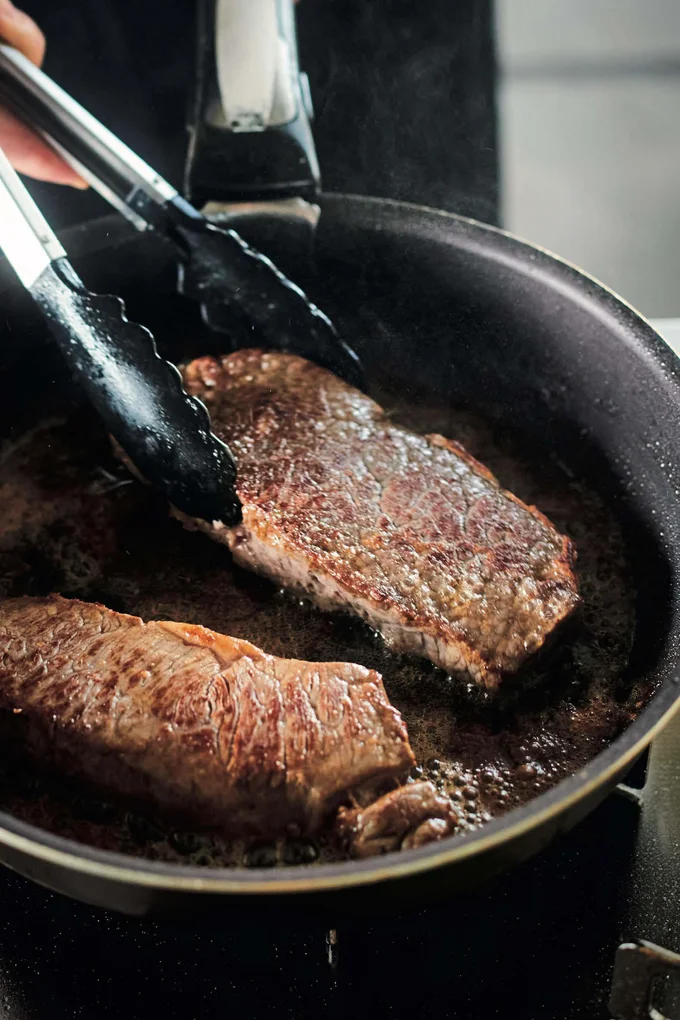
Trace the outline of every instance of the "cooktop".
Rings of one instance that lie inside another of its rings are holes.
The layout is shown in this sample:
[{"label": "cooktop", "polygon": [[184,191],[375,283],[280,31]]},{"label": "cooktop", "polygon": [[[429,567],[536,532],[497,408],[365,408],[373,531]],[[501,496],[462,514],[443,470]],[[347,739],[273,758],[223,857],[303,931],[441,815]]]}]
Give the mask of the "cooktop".
[{"label": "cooktop", "polygon": [[396,902],[393,917],[309,919],[287,912],[247,925],[230,917],[228,907],[219,921],[175,924],[127,918],[78,904],[46,891],[9,872],[0,873],[0,1017],[15,1020],[65,1020],[72,1017],[145,1019],[160,1014],[167,1020],[232,1016],[309,1018],[358,1016],[401,1017],[516,1017],[529,1020],[605,1020],[615,951],[621,939],[653,932],[626,932],[626,890],[632,872],[639,808],[633,799],[613,794],[585,823],[542,855],[483,888],[421,910],[403,911]]}]

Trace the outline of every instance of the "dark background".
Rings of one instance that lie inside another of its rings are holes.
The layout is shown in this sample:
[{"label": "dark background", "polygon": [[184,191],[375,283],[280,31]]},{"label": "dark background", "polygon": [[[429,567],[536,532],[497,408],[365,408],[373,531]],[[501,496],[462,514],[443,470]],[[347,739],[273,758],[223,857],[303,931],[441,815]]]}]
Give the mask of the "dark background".
[{"label": "dark background", "polygon": [[[499,214],[494,105],[494,68],[490,0],[340,0],[301,0],[298,11],[301,64],[310,76],[316,112],[315,134],[325,188],[411,200],[495,221]],[[193,78],[193,41],[195,5],[187,0],[70,0],[23,0],[23,7],[39,22],[48,39],[45,70],[174,184],[180,186],[187,139],[186,119]],[[103,205],[96,195],[80,195],[47,185],[33,185],[33,190],[56,228],[102,213]]]}]

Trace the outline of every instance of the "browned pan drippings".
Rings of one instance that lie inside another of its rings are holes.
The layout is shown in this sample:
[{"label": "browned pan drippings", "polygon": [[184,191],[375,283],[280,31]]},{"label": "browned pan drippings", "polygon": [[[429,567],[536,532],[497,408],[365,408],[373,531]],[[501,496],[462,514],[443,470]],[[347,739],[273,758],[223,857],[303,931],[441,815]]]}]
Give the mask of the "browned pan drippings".
[{"label": "browned pan drippings", "polygon": [[[484,699],[469,681],[449,677],[424,663],[391,654],[362,623],[340,615],[327,615],[275,589],[270,583],[232,567],[229,552],[168,518],[164,506],[128,476],[113,460],[104,434],[92,417],[83,413],[39,426],[5,451],[0,468],[0,595],[60,593],[103,602],[112,608],[151,619],[168,619],[200,624],[249,641],[278,656],[353,661],[381,671],[391,702],[403,713],[420,766],[415,774],[430,777],[465,809],[466,826],[474,826],[529,799],[586,763],[625,727],[651,695],[651,688],[622,683],[634,627],[634,595],[620,530],[602,500],[554,465],[526,466],[507,442],[497,443],[490,428],[472,416],[421,400],[408,401],[387,392],[377,396],[401,423],[421,431],[437,431],[459,440],[525,502],[536,505],[577,544],[583,615],[543,662],[536,663],[522,681],[528,693],[511,693],[502,703]],[[95,846],[153,858],[212,865],[244,863],[244,847],[213,838],[163,832],[149,819],[132,816],[49,777],[12,766],[0,776],[0,806],[20,817]],[[245,864],[309,863],[320,848],[306,842],[246,849]],[[320,841],[321,860],[333,853]]]}]

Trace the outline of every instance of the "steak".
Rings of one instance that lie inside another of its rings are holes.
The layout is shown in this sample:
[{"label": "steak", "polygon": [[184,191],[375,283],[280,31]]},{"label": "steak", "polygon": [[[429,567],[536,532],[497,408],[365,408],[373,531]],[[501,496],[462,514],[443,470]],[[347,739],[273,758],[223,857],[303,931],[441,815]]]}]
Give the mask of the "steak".
[{"label": "steak", "polygon": [[222,358],[202,357],[183,369],[185,387],[209,406],[214,432],[230,446],[237,463],[237,491],[243,507],[243,522],[235,527],[181,519],[229,545],[237,563],[311,596],[324,609],[346,608],[364,618],[396,650],[423,656],[448,671],[466,671],[481,687],[497,688],[503,675],[517,670],[579,603],[572,545],[542,514],[502,489],[493,475],[458,444],[439,435],[419,435],[392,423],[380,406],[327,371],[293,355],[243,349]]},{"label": "steak", "polygon": [[439,793],[431,781],[412,782],[390,792],[364,808],[339,808],[335,830],[340,844],[355,857],[368,857],[393,850],[414,848],[439,839],[455,831],[461,821],[450,799]]},{"label": "steak", "polygon": [[389,703],[379,674],[348,663],[314,663],[276,658],[249,644],[194,625],[169,622],[149,622],[96,605],[53,596],[46,598],[22,598],[0,601],[0,707],[11,730],[33,756],[116,795],[159,809],[163,814],[232,836],[270,836],[314,833],[350,790],[374,790],[385,781],[402,776],[414,762],[404,722]]}]

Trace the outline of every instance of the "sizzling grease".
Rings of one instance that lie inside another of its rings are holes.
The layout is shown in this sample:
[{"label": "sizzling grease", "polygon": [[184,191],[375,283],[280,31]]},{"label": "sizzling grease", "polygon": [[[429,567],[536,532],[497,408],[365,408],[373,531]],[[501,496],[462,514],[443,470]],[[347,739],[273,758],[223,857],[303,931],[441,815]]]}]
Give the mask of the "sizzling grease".
[{"label": "sizzling grease", "polygon": [[[525,502],[536,504],[576,545],[584,610],[567,634],[499,701],[482,695],[464,678],[450,677],[421,661],[393,655],[362,623],[345,616],[325,614],[232,566],[228,550],[170,520],[162,503],[136,483],[112,458],[104,432],[86,412],[40,425],[4,452],[0,466],[0,595],[59,593],[102,602],[112,608],[144,617],[196,623],[249,640],[276,655],[307,659],[356,661],[382,672],[391,702],[404,714],[419,766],[416,774],[431,778],[464,808],[467,826],[474,826],[527,800],[587,762],[628,724],[652,692],[621,681],[633,640],[634,594],[620,530],[603,501],[555,465],[526,465],[506,439],[499,443],[490,427],[469,414],[383,394],[377,397],[401,422],[420,431],[437,431],[459,440]],[[210,865],[304,863],[333,856],[325,842],[246,846],[190,833],[167,833],[151,819],[135,816],[27,767],[15,779],[16,767],[0,771],[0,805],[23,818],[82,841],[148,857]]]}]

